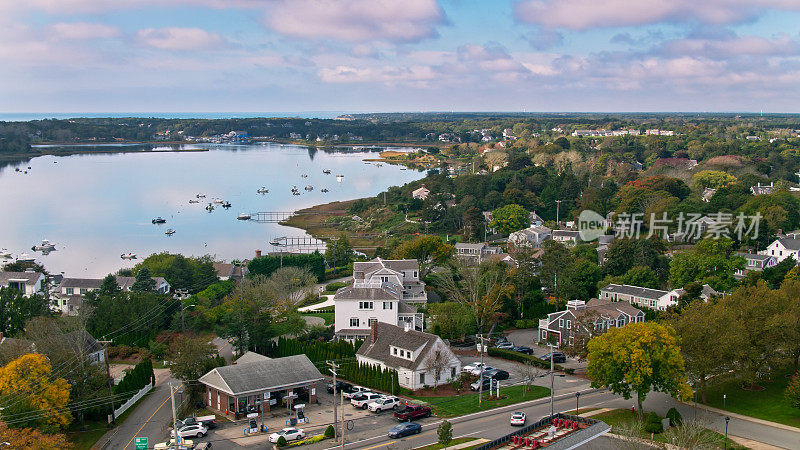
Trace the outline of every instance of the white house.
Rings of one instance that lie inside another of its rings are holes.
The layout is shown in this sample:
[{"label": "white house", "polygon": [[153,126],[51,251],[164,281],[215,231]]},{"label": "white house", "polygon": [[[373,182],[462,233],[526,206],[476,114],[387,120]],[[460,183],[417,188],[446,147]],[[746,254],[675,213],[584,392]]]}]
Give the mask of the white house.
[{"label": "white house", "polygon": [[537,226],[533,225],[528,228],[514,232],[509,235],[508,242],[517,247],[528,247],[537,248],[541,246],[543,242],[551,238],[552,230],[547,227],[541,225]]},{"label": "white house", "polygon": [[459,359],[442,340],[436,335],[414,330],[407,324],[400,326],[375,321],[370,328],[369,337],[356,352],[357,362],[394,370],[398,373],[398,384],[404,388],[414,390],[430,386],[447,384],[460,377],[461,363]]},{"label": "white house", "polygon": [[745,269],[737,270],[734,276],[737,278],[743,278],[749,271],[760,271],[775,266],[777,263],[777,258],[769,255],[755,254],[737,252],[736,254],[745,258]]},{"label": "white house", "polygon": [[[598,297],[602,300],[615,301],[626,301],[634,305],[651,309],[663,311],[669,307],[677,304],[678,298],[684,294],[685,290],[681,288],[668,291],[629,285],[609,284],[601,289]],[[705,300],[718,293],[708,285],[703,285],[703,289],[700,297]]]},{"label": "white house", "polygon": [[760,182],[755,186],[751,186],[750,189],[753,195],[763,195],[772,194],[774,190],[774,183],[772,182],[768,185],[764,184],[763,186]]},{"label": "white house", "polygon": [[766,251],[761,253],[775,257],[778,263],[789,257],[793,257],[796,261],[800,261],[800,235],[792,235],[787,237],[779,238],[767,247]]},{"label": "white house", "polygon": [[368,336],[371,322],[380,322],[395,325],[411,324],[412,328],[419,330],[424,328],[423,314],[418,311],[416,305],[427,305],[427,295],[424,284],[419,278],[419,265],[417,260],[386,260],[377,258],[368,262],[355,262],[353,266],[353,284],[340,289],[334,296],[335,316],[335,330],[337,338],[348,340],[362,339]]},{"label": "white house", "polygon": [[0,272],[0,286],[18,290],[26,297],[36,294],[41,294],[45,278],[43,274],[38,272],[6,272]]},{"label": "white house", "polygon": [[580,240],[580,234],[578,231],[568,230],[553,230],[552,235],[552,239],[555,241],[560,242],[568,246],[572,246],[577,244]]},{"label": "white house", "polygon": [[456,243],[455,246],[456,256],[467,262],[479,264],[485,260],[491,255],[497,255],[503,252],[500,247],[490,246],[485,243]]},{"label": "white house", "polygon": [[419,199],[423,200],[427,199],[428,195],[429,195],[431,190],[427,189],[424,185],[419,188],[413,191],[412,192],[412,197],[415,199]]}]

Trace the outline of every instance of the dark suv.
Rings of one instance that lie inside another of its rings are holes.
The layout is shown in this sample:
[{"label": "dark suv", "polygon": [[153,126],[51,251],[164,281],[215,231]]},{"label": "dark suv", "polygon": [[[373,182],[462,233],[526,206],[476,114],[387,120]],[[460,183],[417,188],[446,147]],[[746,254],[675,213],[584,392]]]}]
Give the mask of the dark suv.
[{"label": "dark suv", "polygon": [[[352,387],[353,386],[349,383],[340,380],[336,382],[336,389],[337,393],[341,391],[343,391],[348,392]],[[327,384],[327,392],[332,394],[334,391],[333,383],[331,382]]]},{"label": "dark suv", "polygon": [[[566,356],[561,352],[553,352],[552,354],[552,358],[554,363],[565,363],[566,361]],[[550,361],[551,357],[551,353],[549,353],[539,358],[542,360],[545,361]]]}]

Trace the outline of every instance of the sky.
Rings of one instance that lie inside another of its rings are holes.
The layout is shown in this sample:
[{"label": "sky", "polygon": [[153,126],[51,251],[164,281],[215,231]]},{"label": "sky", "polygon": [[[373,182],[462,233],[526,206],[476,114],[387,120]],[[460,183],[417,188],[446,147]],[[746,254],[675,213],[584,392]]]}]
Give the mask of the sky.
[{"label": "sky", "polygon": [[337,111],[360,112],[424,111],[688,111],[797,112],[800,101],[800,0],[177,0],[0,0],[0,112],[152,112]]}]

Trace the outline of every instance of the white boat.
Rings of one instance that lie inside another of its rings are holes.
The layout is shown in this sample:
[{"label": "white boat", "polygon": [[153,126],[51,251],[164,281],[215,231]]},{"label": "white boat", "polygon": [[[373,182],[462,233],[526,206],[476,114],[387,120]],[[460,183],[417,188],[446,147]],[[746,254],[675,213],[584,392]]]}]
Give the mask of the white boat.
[{"label": "white boat", "polygon": [[314,189],[313,186],[309,185],[307,185],[304,189],[307,191],[312,191]]},{"label": "white boat", "polygon": [[266,188],[262,186],[261,188],[257,190],[257,193],[262,194],[264,194],[269,193],[269,189]]},{"label": "white boat", "polygon": [[324,169],[323,172],[325,174],[331,174],[331,171],[328,169]]},{"label": "white boat", "polygon": [[207,197],[203,194],[197,194],[196,197],[198,199]]},{"label": "white boat", "polygon": [[16,261],[19,262],[35,262],[35,257],[33,257],[25,253],[23,253],[18,256],[17,255]]},{"label": "white boat", "polygon": [[170,236],[174,234],[175,234],[175,230],[171,228],[170,228],[165,231],[165,234]]},{"label": "white boat", "polygon": [[218,198],[214,198],[216,199],[213,199],[213,203],[220,204],[224,203],[223,202],[223,200]]},{"label": "white boat", "polygon": [[321,189],[321,192],[326,193],[330,191],[326,188],[322,188],[324,189]]},{"label": "white boat", "polygon": [[301,194],[297,191],[293,191],[292,193],[294,196],[298,196]]},{"label": "white boat", "polygon": [[214,210],[215,207],[214,206],[212,203],[210,203],[204,208],[209,211],[209,212]]},{"label": "white boat", "polygon": [[48,239],[43,239],[41,243],[41,244],[34,245],[31,249],[34,251],[50,251],[55,250],[55,244],[51,243]]},{"label": "white boat", "polygon": [[199,200],[189,200],[190,205],[191,204],[194,204],[199,203]]},{"label": "white boat", "polygon": [[251,219],[251,215],[247,213],[243,212],[241,212],[237,217],[238,220],[247,220]]},{"label": "white boat", "polygon": [[1,251],[0,252],[0,259],[8,259],[12,258],[12,254],[4,249]]},{"label": "white boat", "polygon": [[132,260],[132,259],[136,259],[136,254],[134,253],[129,252],[121,255],[121,259]]},{"label": "white boat", "polygon": [[301,174],[302,179],[303,178],[307,178],[308,175],[306,174]]},{"label": "white boat", "polygon": [[344,177],[343,175],[337,175],[336,178],[337,178],[337,182],[342,182],[342,181]]}]

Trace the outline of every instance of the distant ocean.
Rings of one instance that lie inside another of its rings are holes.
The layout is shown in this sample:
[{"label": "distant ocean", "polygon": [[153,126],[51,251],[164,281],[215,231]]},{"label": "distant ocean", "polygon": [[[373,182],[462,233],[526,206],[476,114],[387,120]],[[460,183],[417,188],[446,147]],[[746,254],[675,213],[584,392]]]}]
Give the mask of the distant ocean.
[{"label": "distant ocean", "polygon": [[216,119],[239,118],[272,117],[293,117],[327,119],[331,119],[340,115],[349,113],[342,111],[300,111],[298,112],[102,112],[84,113],[80,112],[58,113],[0,113],[0,121],[26,121],[48,119],[93,118],[104,118],[108,117],[117,118],[126,117],[149,118],[184,119]]}]

